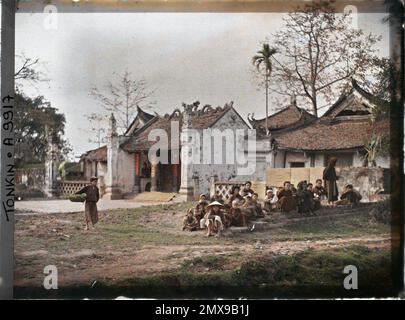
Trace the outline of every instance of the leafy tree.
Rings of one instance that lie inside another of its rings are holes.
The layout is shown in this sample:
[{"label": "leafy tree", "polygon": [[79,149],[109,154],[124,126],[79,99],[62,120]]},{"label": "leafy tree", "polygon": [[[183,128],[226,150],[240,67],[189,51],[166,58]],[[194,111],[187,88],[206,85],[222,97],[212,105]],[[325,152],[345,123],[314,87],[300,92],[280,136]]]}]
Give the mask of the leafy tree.
[{"label": "leafy tree", "polygon": [[48,144],[48,134],[52,140],[58,147],[64,157],[67,157],[71,151],[71,147],[68,142],[63,138],[66,120],[64,114],[58,113],[56,108],[51,107],[50,103],[46,101],[43,96],[32,98],[26,96],[17,90],[15,98],[16,113],[15,116],[15,139],[16,143],[15,150],[16,165],[22,165],[26,163],[41,162],[45,161]]},{"label": "leafy tree", "polygon": [[270,47],[268,43],[264,43],[261,49],[257,53],[257,54],[252,57],[252,63],[260,74],[264,75],[265,83],[266,105],[266,133],[268,133],[268,106],[269,84],[269,80],[272,70],[272,62],[271,57],[277,52],[276,49]]},{"label": "leafy tree", "polygon": [[307,105],[314,115],[318,115],[318,111],[337,100],[338,96],[348,87],[353,76],[361,82],[365,82],[367,75],[374,66],[373,63],[376,56],[374,46],[381,38],[371,34],[365,34],[363,30],[351,27],[352,23],[350,13],[336,13],[330,1],[317,1],[289,13],[284,19],[285,26],[279,31],[274,34],[274,46],[281,58],[273,57],[276,62],[273,66],[272,82],[271,91],[283,95],[291,95],[295,93],[300,100]]}]

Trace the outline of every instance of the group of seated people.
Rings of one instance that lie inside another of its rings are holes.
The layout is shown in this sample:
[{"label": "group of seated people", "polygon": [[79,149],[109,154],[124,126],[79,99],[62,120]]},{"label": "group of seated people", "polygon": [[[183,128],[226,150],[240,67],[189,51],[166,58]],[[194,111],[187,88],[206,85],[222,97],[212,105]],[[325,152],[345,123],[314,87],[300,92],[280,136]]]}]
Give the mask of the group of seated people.
[{"label": "group of seated people", "polygon": [[207,236],[216,235],[220,235],[222,230],[231,226],[247,226],[250,220],[257,218],[264,217],[265,213],[258,199],[259,195],[251,189],[251,182],[246,182],[242,188],[236,185],[232,188],[231,193],[228,199],[225,201],[220,193],[216,193],[209,203],[204,194],[200,195],[197,205],[193,208],[189,209],[186,216],[183,221],[183,230],[193,231],[203,229],[207,229]]},{"label": "group of seated people", "polygon": [[[270,212],[275,211],[288,212],[296,210],[300,213],[308,213],[315,214],[316,210],[320,209],[321,205],[321,201],[327,198],[327,192],[323,185],[322,179],[317,179],[315,185],[309,183],[305,180],[298,183],[297,188],[288,181],[284,182],[283,187],[279,188],[276,195],[272,189],[267,190],[267,192],[264,204],[264,209]],[[340,198],[341,199],[334,202],[334,205],[347,205],[359,203],[362,197],[358,191],[353,188],[353,185],[347,183]]]},{"label": "group of seated people", "polygon": [[[288,181],[284,182],[283,187],[279,188],[275,193],[273,189],[267,189],[266,195],[262,204],[259,200],[258,194],[251,189],[251,182],[247,182],[241,187],[235,185],[226,201],[218,191],[209,202],[205,194],[201,194],[198,202],[195,207],[189,209],[186,216],[183,221],[183,230],[191,231],[207,229],[207,236],[216,235],[220,235],[222,230],[228,227],[233,226],[244,227],[248,225],[250,221],[256,218],[261,218],[268,214],[275,212],[289,212],[295,210],[302,214],[308,213],[312,214],[321,207],[321,200],[326,199],[327,193],[324,187],[322,179],[317,179],[315,185],[304,180],[298,183],[297,188]],[[340,200],[336,201],[336,205],[352,204],[357,203],[361,200],[361,195],[354,189],[352,185],[347,185],[342,194]]]}]

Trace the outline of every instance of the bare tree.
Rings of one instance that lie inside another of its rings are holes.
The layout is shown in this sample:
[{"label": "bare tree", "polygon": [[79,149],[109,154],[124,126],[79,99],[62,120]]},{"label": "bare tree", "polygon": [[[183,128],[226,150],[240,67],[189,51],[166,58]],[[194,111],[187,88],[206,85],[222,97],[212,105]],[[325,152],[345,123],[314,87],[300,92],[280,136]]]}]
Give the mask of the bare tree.
[{"label": "bare tree", "polygon": [[38,68],[41,63],[39,58],[30,58],[25,56],[25,54],[18,54],[15,56],[16,64],[16,68],[14,76],[17,88],[25,82],[33,86],[35,83],[49,81],[42,72]]},{"label": "bare tree", "polygon": [[93,87],[90,92],[90,95],[100,103],[104,110],[110,113],[114,113],[117,120],[117,125],[123,133],[127,129],[136,113],[137,106],[147,108],[154,103],[151,99],[154,91],[150,89],[145,79],[133,79],[131,72],[125,71],[123,75],[117,75],[118,81],[114,82],[109,81],[103,90],[98,89],[97,87]]},{"label": "bare tree", "polygon": [[89,123],[90,124],[87,129],[82,129],[87,132],[91,134],[91,137],[87,140],[91,143],[94,143],[98,145],[98,147],[100,147],[102,143],[106,143],[106,137],[108,126],[108,116],[103,114],[96,113],[92,113],[85,116]]},{"label": "bare tree", "polygon": [[271,89],[275,93],[291,96],[294,92],[306,106],[311,109],[314,115],[318,115],[318,110],[335,101],[348,85],[353,77],[361,81],[365,81],[367,74],[373,66],[373,62],[376,56],[374,46],[381,38],[370,33],[366,35],[363,30],[353,28],[350,13],[336,13],[329,1],[318,1],[310,4],[294,12],[289,13],[284,19],[285,26],[281,30],[274,34],[274,46],[280,56],[273,56],[274,60]]}]

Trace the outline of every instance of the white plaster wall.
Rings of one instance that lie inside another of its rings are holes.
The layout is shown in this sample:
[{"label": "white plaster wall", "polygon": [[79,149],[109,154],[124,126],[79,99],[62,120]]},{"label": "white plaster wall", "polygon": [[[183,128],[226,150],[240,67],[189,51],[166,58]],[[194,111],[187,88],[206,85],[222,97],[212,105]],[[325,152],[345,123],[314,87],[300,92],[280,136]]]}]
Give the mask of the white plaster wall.
[{"label": "white plaster wall", "polygon": [[[239,180],[237,168],[238,166],[237,159],[234,159],[233,164],[225,164],[226,156],[226,140],[223,138],[222,147],[222,164],[214,164],[212,160],[210,164],[203,164],[203,146],[204,148],[203,139],[202,129],[200,132],[200,164],[193,164],[193,176],[197,181],[196,185],[198,189],[193,191],[196,194],[204,193],[209,194],[212,177],[217,176],[218,180],[222,181]],[[237,115],[235,111],[231,109],[230,111],[225,114],[222,118],[215,123],[212,129],[218,129],[222,131],[230,128],[234,133],[238,129],[249,129],[246,123]],[[232,147],[234,154],[237,155],[237,151],[236,149],[237,145],[235,142]],[[213,152],[214,148],[213,143],[215,143],[215,139],[213,139],[211,149]]]},{"label": "white plaster wall", "polygon": [[310,167],[310,157],[307,157],[303,154],[305,153],[293,152],[287,152],[286,161],[286,167],[289,168],[291,162],[303,162],[305,163],[305,167]]},{"label": "white plaster wall", "polygon": [[363,165],[363,160],[362,155],[356,152],[353,155],[353,167],[362,167]]},{"label": "white plaster wall", "polygon": [[275,168],[284,168],[284,161],[285,151],[281,150],[277,150],[277,153],[275,157]]},{"label": "white plaster wall", "polygon": [[390,168],[390,158],[388,157],[379,157],[376,159],[376,163],[378,167],[386,168]]},{"label": "white plaster wall", "polygon": [[315,167],[324,167],[324,160],[325,158],[323,154],[315,154]]},{"label": "white plaster wall", "polygon": [[134,177],[135,169],[134,158],[133,154],[128,153],[121,149],[119,149],[118,154],[118,185],[122,193],[131,193],[133,189],[134,185]]}]

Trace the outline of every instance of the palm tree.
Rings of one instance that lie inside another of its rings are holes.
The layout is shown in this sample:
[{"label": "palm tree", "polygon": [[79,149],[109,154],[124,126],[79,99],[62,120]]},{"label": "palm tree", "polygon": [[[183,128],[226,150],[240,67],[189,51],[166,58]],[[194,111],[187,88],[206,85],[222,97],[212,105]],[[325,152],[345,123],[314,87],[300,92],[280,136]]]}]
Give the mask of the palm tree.
[{"label": "palm tree", "polygon": [[266,98],[266,134],[268,134],[268,96],[269,84],[269,80],[272,70],[272,64],[271,57],[278,51],[274,48],[270,48],[269,43],[264,43],[261,49],[257,53],[256,55],[252,57],[252,63],[257,69],[259,73],[263,70],[265,78]]}]

